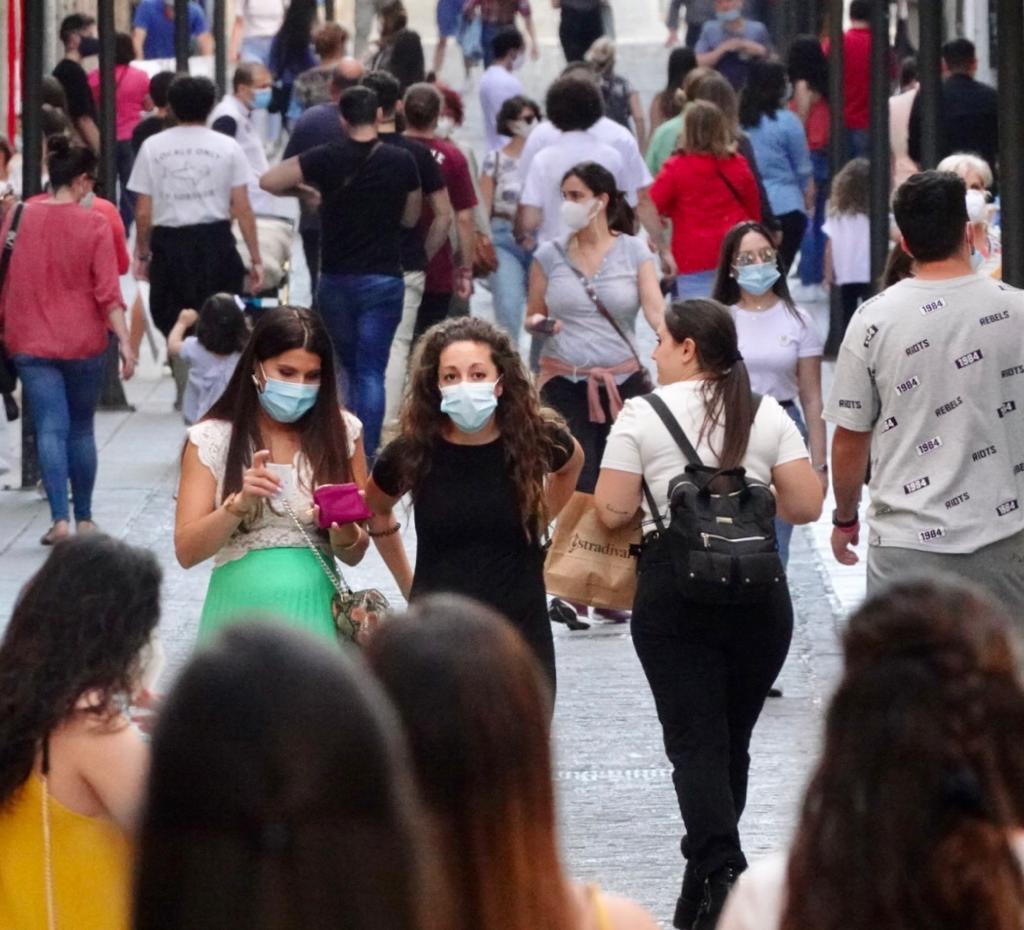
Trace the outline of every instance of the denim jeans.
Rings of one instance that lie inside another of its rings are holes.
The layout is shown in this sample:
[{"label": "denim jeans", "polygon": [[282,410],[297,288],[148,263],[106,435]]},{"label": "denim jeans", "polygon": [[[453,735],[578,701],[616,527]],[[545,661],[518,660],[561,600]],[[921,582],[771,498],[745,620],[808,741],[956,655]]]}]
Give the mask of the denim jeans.
[{"label": "denim jeans", "polygon": [[[776,517],[774,521],[779,553],[783,566],[787,567],[791,540],[794,528],[792,524]],[[796,425],[806,445],[808,438],[808,431],[800,410],[795,404],[791,405],[787,404],[784,409]]]},{"label": "denim jeans", "polygon": [[815,195],[814,215],[810,219],[800,247],[800,257],[798,269],[800,281],[804,286],[822,284],[824,277],[824,258],[826,238],[822,231],[829,194],[829,156],[827,150],[816,150],[810,152],[815,186]]},{"label": "denim jeans", "polygon": [[680,849],[701,880],[728,863],[741,872],[747,864],[741,847],[738,824],[746,804],[752,732],[769,691],[786,658],[792,634],[793,616],[788,586],[782,583],[761,603],[750,605],[707,605],[682,600],[676,592],[673,569],[662,544],[648,545],[640,559],[637,591],[632,614],[632,640],[654,698],[667,756],[673,768],[673,781],[686,832]]},{"label": "denim jeans", "polygon": [[491,286],[496,321],[510,336],[515,346],[519,346],[524,324],[528,276],[533,256],[515,242],[512,231],[513,225],[508,219],[492,218],[491,223],[492,239],[498,259],[498,268],[491,278]]},{"label": "denim jeans", "polygon": [[339,386],[342,398],[362,422],[365,450],[371,461],[377,450],[385,408],[384,377],[394,336],[402,316],[404,286],[402,278],[388,275],[328,274],[321,273],[319,288],[319,312],[329,332],[339,364]]},{"label": "denim jeans", "polygon": [[67,360],[15,355],[13,359],[31,411],[36,438],[40,468],[53,522],[69,520],[68,483],[70,478],[76,521],[92,520],[91,504],[97,469],[97,454],[94,431],[94,416],[103,384],[104,352],[94,357]]}]

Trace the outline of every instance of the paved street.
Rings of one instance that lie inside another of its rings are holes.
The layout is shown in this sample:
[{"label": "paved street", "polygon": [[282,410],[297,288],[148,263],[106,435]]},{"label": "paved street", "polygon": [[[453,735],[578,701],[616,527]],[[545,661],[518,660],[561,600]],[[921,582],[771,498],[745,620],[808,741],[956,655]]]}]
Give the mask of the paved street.
[{"label": "paved street", "polygon": [[[681,873],[679,816],[652,702],[625,625],[609,625],[577,633],[556,629],[560,697],[555,716],[557,763],[565,850],[574,876],[638,898],[668,927]],[[746,846],[752,858],[785,845],[793,825],[795,809],[816,750],[822,708],[835,681],[838,662],[837,629],[842,613],[857,601],[863,589],[863,568],[838,571],[827,551],[827,520],[795,534],[790,575],[797,615],[794,643],[780,682],[785,697],[769,702],[755,735],[749,806],[742,826]],[[127,389],[135,414],[99,414],[100,469],[95,508],[96,519],[107,532],[155,550],[165,568],[165,596],[161,632],[171,660],[163,682],[169,681],[191,651],[210,566],[184,571],[174,561],[172,544],[174,495],[183,430],[179,416],[171,410],[172,381],[150,358],[144,345],[145,365]],[[37,542],[49,523],[45,503],[35,491],[0,491],[0,630],[20,587],[47,554]],[[632,37],[620,50],[620,70],[634,82],[646,103],[663,82],[666,53],[660,46],[661,29],[654,0],[618,6],[620,33]],[[561,66],[548,11],[539,13],[544,40],[542,60],[524,69],[523,80],[538,99]],[[356,586],[380,586],[398,603],[394,583],[373,551],[351,576]],[[468,121],[460,137],[472,143],[482,137],[476,91],[467,99]],[[293,268],[292,301],[304,302],[309,294],[299,249]],[[444,72],[454,86],[462,87],[461,66],[452,52]],[[414,5],[414,24],[428,37],[433,31],[420,3]],[[17,447],[16,428],[0,434],[0,456]],[[477,296],[478,312],[489,313],[486,291]],[[16,479],[17,470],[0,478],[0,485]],[[823,323],[824,308],[816,307],[816,318]]]}]

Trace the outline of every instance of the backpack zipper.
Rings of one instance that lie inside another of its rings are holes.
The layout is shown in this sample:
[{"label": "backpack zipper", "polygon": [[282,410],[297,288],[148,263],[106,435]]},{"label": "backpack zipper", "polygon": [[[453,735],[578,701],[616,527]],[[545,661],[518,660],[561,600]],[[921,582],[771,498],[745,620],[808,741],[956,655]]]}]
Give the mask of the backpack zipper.
[{"label": "backpack zipper", "polygon": [[710,539],[714,539],[729,543],[743,543],[748,542],[763,541],[767,540],[767,536],[751,536],[732,539],[720,535],[702,532],[701,533],[705,549],[710,548]]}]

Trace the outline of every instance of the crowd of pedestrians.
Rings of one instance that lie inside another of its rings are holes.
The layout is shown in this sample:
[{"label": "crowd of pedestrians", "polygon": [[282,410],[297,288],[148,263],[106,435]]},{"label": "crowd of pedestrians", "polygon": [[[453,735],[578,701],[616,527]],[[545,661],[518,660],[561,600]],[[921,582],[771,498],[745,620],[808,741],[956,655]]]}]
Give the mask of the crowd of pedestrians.
[{"label": "crowd of pedestrians", "polygon": [[[220,99],[207,78],[162,71],[148,78],[133,59],[174,57],[173,15],[164,0],[140,0],[131,32],[116,38],[117,190],[96,192],[101,97],[94,21],[69,15],[44,115],[46,193],[20,202],[12,145],[1,141],[0,389],[34,433],[51,523],[41,542],[54,548],[24,588],[0,643],[0,927],[122,930],[129,927],[393,927],[404,930],[651,930],[654,919],[636,903],[573,880],[562,860],[553,797],[551,726],[556,706],[555,622],[625,624],[654,701],[683,826],[681,870],[663,849],[666,903],[679,930],[1017,926],[1023,906],[1024,758],[1014,740],[1024,719],[1015,637],[1024,631],[1024,295],[1001,281],[995,92],[976,79],[970,42],[944,45],[946,115],[938,170],[920,171],[920,93],[903,61],[891,113],[892,251],[884,282],[872,282],[866,125],[870,61],[870,0],[852,0],[844,39],[845,110],[830,107],[827,44],[797,36],[778,54],[773,3],[717,0],[685,4],[685,46],[667,53],[666,85],[646,107],[617,58],[610,9],[601,0],[555,0],[566,66],[533,100],[518,73],[538,45],[529,0],[439,0],[434,71],[456,38],[467,69],[484,64],[479,87],[485,147],[476,152],[460,138],[462,96],[425,69],[423,44],[400,0],[358,0],[351,57],[347,29],[321,22],[314,0],[240,0],[228,50],[231,89]],[[787,573],[794,527],[819,520],[831,490],[832,556],[852,566],[866,541],[867,597],[843,632],[843,673],[790,851],[749,867],[739,825],[748,801],[752,735],[792,644],[795,611]],[[103,535],[92,518],[98,461],[93,425],[104,379],[131,379],[150,318],[165,341],[183,422],[173,553],[184,570],[212,561],[194,655],[164,695],[158,694],[161,571],[154,555]],[[360,581],[372,545],[408,604],[406,614]],[[293,242],[301,243],[312,284],[310,307],[283,302]],[[834,286],[841,311],[824,333],[806,303]],[[833,122],[847,135],[850,159],[831,177],[827,151]],[[212,43],[203,6],[192,3],[188,18],[195,52]],[[555,576],[560,540],[571,538],[577,567]],[[668,10],[670,44],[682,37],[681,3]],[[130,311],[120,277],[146,282]],[[472,294],[486,290],[492,323]]]}]

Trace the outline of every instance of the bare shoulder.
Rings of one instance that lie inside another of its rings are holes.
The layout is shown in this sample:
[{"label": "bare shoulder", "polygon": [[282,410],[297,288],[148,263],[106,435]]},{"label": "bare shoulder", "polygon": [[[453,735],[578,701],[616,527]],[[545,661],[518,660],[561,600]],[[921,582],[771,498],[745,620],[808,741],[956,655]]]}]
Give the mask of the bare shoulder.
[{"label": "bare shoulder", "polygon": [[616,930],[658,930],[659,926],[647,909],[631,899],[614,895],[602,894],[612,926]]}]

